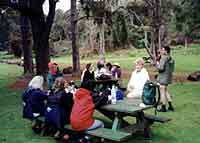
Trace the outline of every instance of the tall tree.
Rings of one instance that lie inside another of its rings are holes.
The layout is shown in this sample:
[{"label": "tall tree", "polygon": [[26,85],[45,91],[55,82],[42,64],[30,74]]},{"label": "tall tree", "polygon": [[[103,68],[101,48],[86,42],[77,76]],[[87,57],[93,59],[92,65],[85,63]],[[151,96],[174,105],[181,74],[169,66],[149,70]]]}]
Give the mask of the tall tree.
[{"label": "tall tree", "polygon": [[185,47],[187,48],[188,39],[191,38],[199,38],[199,32],[196,33],[196,31],[199,31],[200,27],[200,14],[199,16],[200,10],[200,1],[198,0],[183,0],[176,3],[177,4],[174,11],[175,11],[176,21],[176,29],[180,32],[182,32],[185,38]]},{"label": "tall tree", "polygon": [[39,15],[30,15],[29,17],[31,22],[32,30],[34,45],[36,64],[36,69],[37,74],[39,74],[46,75],[48,71],[48,62],[50,61],[49,50],[49,37],[55,14],[55,12],[56,4],[58,0],[49,0],[49,12],[47,16],[44,15],[42,5],[43,7],[44,0],[36,0],[38,1],[34,1],[35,7],[36,5],[39,13],[37,14]]},{"label": "tall tree", "polygon": [[48,62],[50,61],[49,52],[49,39],[50,31],[52,26],[55,13],[56,4],[59,0],[48,0],[49,2],[49,12],[47,16],[44,15],[43,8],[43,4],[45,0],[31,0],[27,1],[23,0],[19,1],[20,0],[11,0],[13,1],[7,0],[1,0],[0,2],[0,6],[9,6],[20,11],[22,15],[26,16],[30,19],[33,37],[33,49],[35,50],[36,70],[36,74],[40,74],[46,76],[46,75],[48,71]]},{"label": "tall tree", "polygon": [[71,32],[72,48],[72,55],[73,67],[73,71],[75,74],[79,74],[80,72],[80,62],[79,49],[76,43],[76,39],[77,23],[77,19],[76,21],[77,15],[76,4],[76,0],[71,0]]},{"label": "tall tree", "polygon": [[30,44],[29,33],[29,29],[30,29],[29,25],[29,21],[28,17],[21,15],[20,19],[21,25],[21,33],[22,41],[21,39],[22,43],[23,54],[24,60],[24,75],[27,76],[32,76],[33,74],[33,67],[32,52],[32,48]]}]

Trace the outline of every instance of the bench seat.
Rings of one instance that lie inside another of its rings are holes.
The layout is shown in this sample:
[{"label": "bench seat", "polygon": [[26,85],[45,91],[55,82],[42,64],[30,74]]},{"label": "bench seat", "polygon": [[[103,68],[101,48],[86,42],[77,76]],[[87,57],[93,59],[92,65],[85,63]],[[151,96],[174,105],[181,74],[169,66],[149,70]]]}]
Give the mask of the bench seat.
[{"label": "bench seat", "polygon": [[157,122],[164,123],[171,121],[171,118],[164,117],[153,115],[146,114],[144,115],[145,119],[155,122],[153,121]]},{"label": "bench seat", "polygon": [[[120,131],[113,131],[112,129],[104,128],[97,128],[97,129],[89,131],[86,132],[86,134],[101,138],[110,140],[120,142],[125,140],[132,135],[131,134],[131,133],[124,132]],[[70,125],[66,125],[65,128],[69,130],[73,130]]]}]

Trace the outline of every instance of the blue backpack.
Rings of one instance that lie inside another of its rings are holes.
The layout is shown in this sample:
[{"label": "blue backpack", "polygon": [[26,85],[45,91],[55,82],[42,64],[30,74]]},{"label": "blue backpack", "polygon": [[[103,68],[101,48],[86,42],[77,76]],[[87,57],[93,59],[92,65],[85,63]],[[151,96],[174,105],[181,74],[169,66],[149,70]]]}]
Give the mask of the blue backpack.
[{"label": "blue backpack", "polygon": [[[142,96],[142,100],[145,105],[152,105],[157,108],[158,103],[159,105],[160,99],[160,93],[159,86],[153,82],[151,81],[147,81],[144,85]],[[158,92],[158,96],[156,99],[157,91]]]}]

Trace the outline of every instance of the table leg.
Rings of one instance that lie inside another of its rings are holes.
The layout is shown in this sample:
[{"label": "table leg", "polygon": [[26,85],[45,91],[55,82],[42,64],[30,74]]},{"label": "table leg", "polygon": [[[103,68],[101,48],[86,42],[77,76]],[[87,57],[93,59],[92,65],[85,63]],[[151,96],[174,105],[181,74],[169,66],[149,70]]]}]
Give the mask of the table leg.
[{"label": "table leg", "polygon": [[128,126],[131,124],[129,123],[123,119],[124,114],[123,116],[121,113],[119,118],[119,113],[118,112],[118,116],[117,114],[118,118],[117,116],[118,119],[115,119],[116,117],[115,113],[113,112],[107,111],[100,108],[96,109],[105,116],[109,118],[111,120],[115,122],[118,122],[114,120],[118,120],[119,119],[120,117],[120,124],[124,127]]},{"label": "table leg", "polygon": [[113,122],[112,129],[114,131],[118,130],[120,128],[122,119],[120,118],[117,112],[115,112],[115,117]]},{"label": "table leg", "polygon": [[136,124],[139,128],[143,129],[144,134],[145,138],[150,138],[151,131],[150,128],[151,123],[150,125],[147,120],[146,120],[144,116],[144,112],[142,111],[140,112],[138,112],[136,116]]}]

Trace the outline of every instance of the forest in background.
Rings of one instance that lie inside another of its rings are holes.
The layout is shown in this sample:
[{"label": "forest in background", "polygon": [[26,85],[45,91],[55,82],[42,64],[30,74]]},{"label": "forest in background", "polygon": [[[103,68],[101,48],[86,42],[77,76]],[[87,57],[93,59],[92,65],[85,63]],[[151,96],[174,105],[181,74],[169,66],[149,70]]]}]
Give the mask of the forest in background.
[{"label": "forest in background", "polygon": [[[152,17],[150,17],[149,7],[144,1],[140,0],[130,0],[127,4],[125,9],[122,8],[116,11],[112,16],[108,15],[105,16],[104,37],[105,50],[110,51],[119,49],[124,48],[145,48],[145,43],[144,31],[146,27],[148,34],[148,41],[150,37],[150,33],[148,30],[152,23]],[[200,18],[199,14],[200,10],[200,2],[197,0],[192,3],[186,1],[170,0],[166,0],[162,5],[161,26],[161,37],[165,44],[179,45],[178,44],[184,45],[188,43],[200,43]],[[98,18],[90,18],[81,19],[82,18],[89,13],[93,12],[92,10],[88,11],[86,7],[82,7],[79,5],[77,6],[78,16],[81,20],[78,21],[77,38],[77,43],[80,49],[81,56],[88,55],[90,53],[94,54],[98,54],[99,43],[100,37],[100,32],[99,27]],[[18,12],[8,8],[5,15],[1,14],[0,21],[0,50],[5,51],[5,50],[16,55],[15,56],[21,57],[23,52],[21,46],[20,21],[20,16]],[[63,12],[62,10],[58,9],[55,14],[54,22],[52,28],[49,41],[50,47],[50,51],[51,55],[56,56],[64,54],[71,54],[70,27],[70,11]],[[31,32],[29,32],[29,43],[32,44],[31,36]],[[98,14],[102,12],[97,10],[96,13]]]}]

